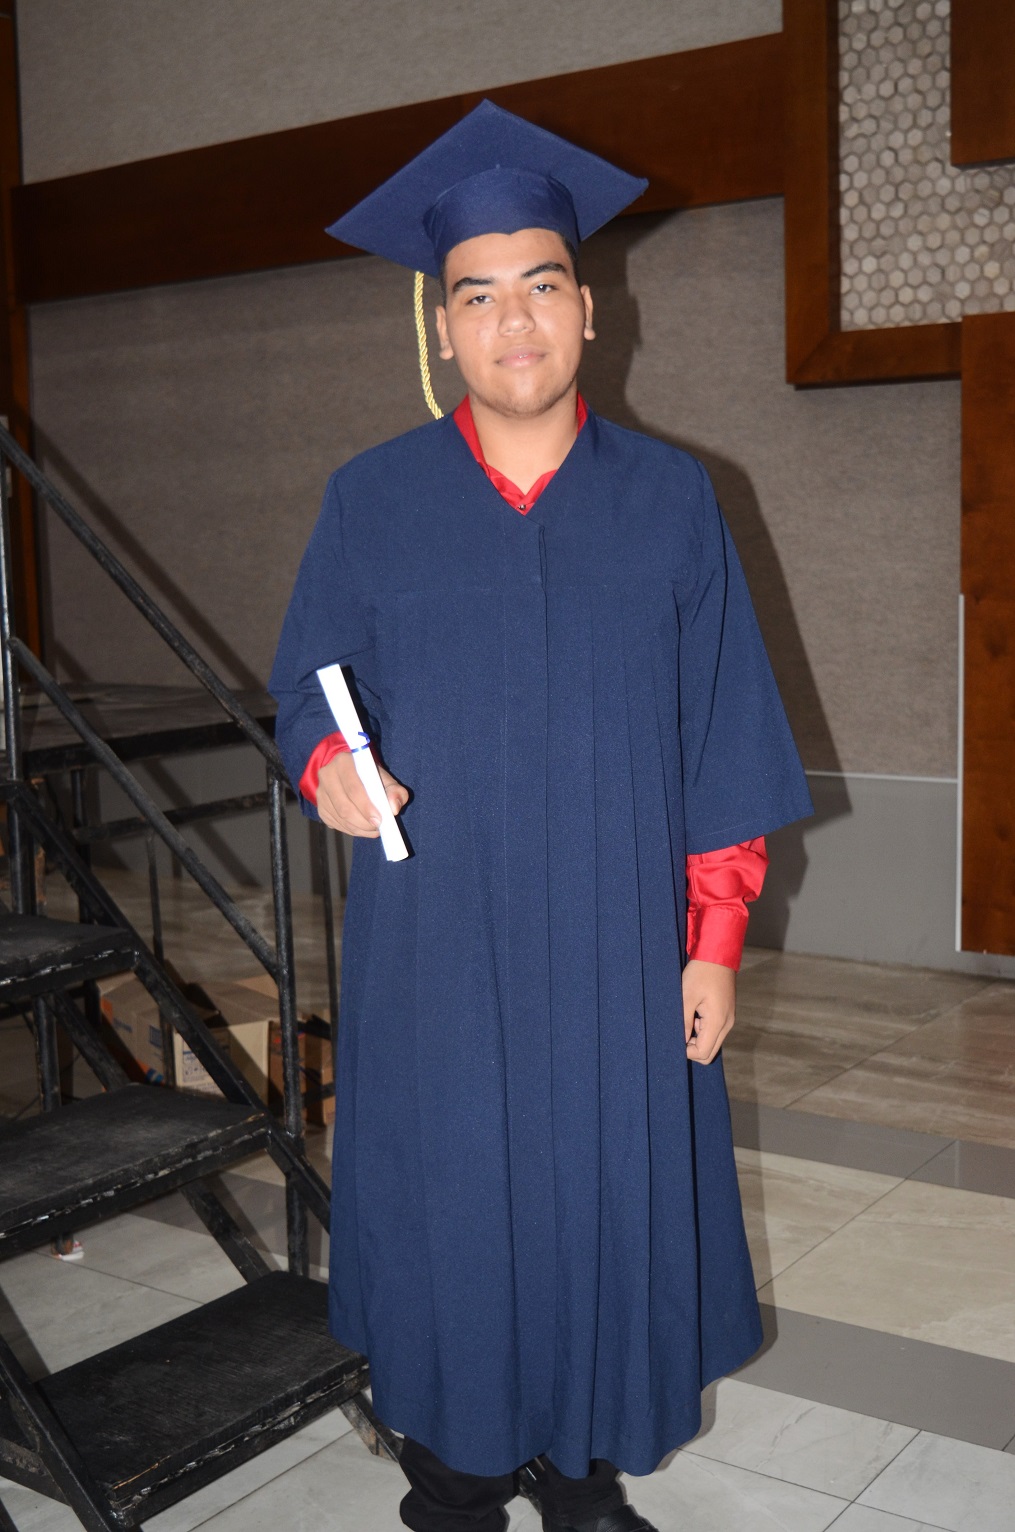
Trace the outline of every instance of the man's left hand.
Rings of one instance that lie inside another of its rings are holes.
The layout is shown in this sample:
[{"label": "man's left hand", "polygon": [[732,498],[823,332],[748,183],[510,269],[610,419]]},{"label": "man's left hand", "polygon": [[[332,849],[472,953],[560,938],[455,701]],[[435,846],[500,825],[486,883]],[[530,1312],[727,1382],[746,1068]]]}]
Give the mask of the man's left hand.
[{"label": "man's left hand", "polygon": [[723,965],[692,959],[685,965],[682,980],[686,1049],[688,1060],[707,1065],[713,1060],[734,1024],[736,1000],[736,972]]}]

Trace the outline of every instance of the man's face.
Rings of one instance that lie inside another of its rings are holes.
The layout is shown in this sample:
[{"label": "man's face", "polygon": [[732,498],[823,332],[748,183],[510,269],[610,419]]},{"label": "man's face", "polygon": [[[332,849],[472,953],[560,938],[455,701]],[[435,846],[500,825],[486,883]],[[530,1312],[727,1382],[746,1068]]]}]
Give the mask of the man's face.
[{"label": "man's face", "polygon": [[528,228],[510,235],[490,234],[464,241],[451,250],[445,264],[446,303],[436,310],[441,358],[455,359],[470,393],[499,414],[523,418],[537,417],[563,398],[575,381],[585,339],[593,338],[590,289],[578,286],[566,244],[557,232]]}]

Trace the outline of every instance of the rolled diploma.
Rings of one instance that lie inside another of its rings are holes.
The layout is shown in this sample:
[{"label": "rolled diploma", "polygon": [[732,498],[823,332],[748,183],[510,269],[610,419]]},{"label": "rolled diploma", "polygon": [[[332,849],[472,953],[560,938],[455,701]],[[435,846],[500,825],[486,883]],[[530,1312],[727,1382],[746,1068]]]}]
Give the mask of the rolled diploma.
[{"label": "rolled diploma", "polygon": [[317,675],[337,725],[350,748],[356,771],[371,801],[381,816],[379,832],[387,861],[406,860],[409,854],[400,827],[388,801],[375,761],[369,747],[371,739],[364,731],[340,664],[333,664],[317,670]]}]

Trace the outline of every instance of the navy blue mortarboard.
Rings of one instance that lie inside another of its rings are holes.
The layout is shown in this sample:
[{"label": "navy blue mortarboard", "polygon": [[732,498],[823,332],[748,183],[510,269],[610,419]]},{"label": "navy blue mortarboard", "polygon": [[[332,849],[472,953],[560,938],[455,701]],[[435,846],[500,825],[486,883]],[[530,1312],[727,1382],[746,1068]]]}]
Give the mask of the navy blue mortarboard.
[{"label": "navy blue mortarboard", "polygon": [[326,230],[335,238],[436,278],[448,252],[462,241],[488,233],[512,234],[526,228],[549,228],[575,246],[617,214],[645,190],[649,182],[626,173],[597,156],[485,100],[468,115]]}]

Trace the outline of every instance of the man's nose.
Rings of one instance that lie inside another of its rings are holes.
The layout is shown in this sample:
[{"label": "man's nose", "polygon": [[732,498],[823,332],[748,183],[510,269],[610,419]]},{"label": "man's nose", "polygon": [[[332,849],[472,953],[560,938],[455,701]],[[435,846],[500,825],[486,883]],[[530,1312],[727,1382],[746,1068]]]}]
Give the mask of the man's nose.
[{"label": "man's nose", "polygon": [[530,308],[524,296],[513,295],[506,300],[501,309],[499,329],[502,334],[524,333],[532,328],[534,322]]}]

